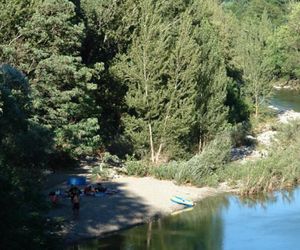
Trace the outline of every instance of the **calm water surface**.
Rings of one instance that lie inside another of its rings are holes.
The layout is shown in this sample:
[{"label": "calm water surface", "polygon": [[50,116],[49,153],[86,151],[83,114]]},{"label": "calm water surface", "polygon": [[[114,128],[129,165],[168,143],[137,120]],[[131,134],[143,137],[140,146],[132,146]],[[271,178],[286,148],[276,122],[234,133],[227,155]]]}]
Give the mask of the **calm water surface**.
[{"label": "calm water surface", "polygon": [[274,95],[271,100],[271,104],[280,108],[285,109],[292,109],[295,111],[300,112],[300,92],[295,90],[288,90],[283,89],[279,90],[275,90],[274,92]]},{"label": "calm water surface", "polygon": [[207,250],[300,250],[300,189],[297,189],[292,192],[276,193],[267,197],[240,199],[235,196],[219,196],[206,199],[199,203],[193,210],[159,220],[146,225],[138,226],[103,239],[87,241],[71,249],[91,250],[96,249],[112,249],[135,250],[151,249],[180,250],[190,249]]}]

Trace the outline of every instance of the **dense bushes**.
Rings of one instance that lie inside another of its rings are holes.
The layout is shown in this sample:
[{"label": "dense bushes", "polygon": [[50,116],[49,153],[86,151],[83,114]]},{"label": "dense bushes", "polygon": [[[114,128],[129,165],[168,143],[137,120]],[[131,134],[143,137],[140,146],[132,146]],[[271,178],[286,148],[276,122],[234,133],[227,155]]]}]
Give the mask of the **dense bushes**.
[{"label": "dense bushes", "polygon": [[155,176],[161,179],[173,179],[180,183],[191,183],[196,185],[201,186],[206,184],[206,179],[215,173],[217,169],[221,169],[228,163],[230,159],[231,145],[231,139],[229,133],[225,133],[218,136],[205,147],[201,154],[197,155],[193,157],[188,161],[178,162],[173,162],[155,167],[151,168],[151,173]]}]

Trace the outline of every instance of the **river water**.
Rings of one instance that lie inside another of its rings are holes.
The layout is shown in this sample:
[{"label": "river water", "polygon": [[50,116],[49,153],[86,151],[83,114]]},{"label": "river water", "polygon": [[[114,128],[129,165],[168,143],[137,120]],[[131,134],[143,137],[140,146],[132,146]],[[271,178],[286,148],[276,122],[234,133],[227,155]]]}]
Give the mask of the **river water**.
[{"label": "river water", "polygon": [[[208,198],[200,202],[190,211],[183,212],[179,214],[160,219],[151,223],[131,228],[102,239],[91,240],[72,247],[71,249],[91,250],[102,249],[141,250],[147,249],[156,250],[188,250],[192,249],[203,250],[300,250],[300,188],[291,191],[279,192],[264,196],[248,198],[243,199],[232,195],[225,195]],[[300,94],[294,91],[288,90],[275,91],[275,94],[270,103],[282,109],[291,109],[300,112]]]},{"label": "river water", "polygon": [[300,112],[300,92],[298,91],[286,89],[279,89],[281,90],[276,90],[275,89],[274,94],[270,101],[271,105],[278,107],[282,109],[292,109],[297,112]]},{"label": "river water", "polygon": [[265,196],[243,199],[230,195],[225,195],[208,198],[198,203],[192,211],[184,212],[155,221],[149,224],[134,227],[103,239],[93,240],[80,244],[78,249],[85,250],[107,249],[140,250],[148,249],[157,250],[161,249],[168,250],[183,250],[187,249],[212,250],[300,250],[299,238],[300,234],[300,188],[290,192],[286,192],[276,193]]}]

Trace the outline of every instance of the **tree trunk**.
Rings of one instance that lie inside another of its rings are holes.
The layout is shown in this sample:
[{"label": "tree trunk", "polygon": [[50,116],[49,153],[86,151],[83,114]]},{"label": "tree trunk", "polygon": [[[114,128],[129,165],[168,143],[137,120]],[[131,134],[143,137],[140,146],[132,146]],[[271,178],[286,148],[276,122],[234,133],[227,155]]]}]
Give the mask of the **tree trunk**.
[{"label": "tree trunk", "polygon": [[151,153],[151,162],[154,163],[155,161],[155,155],[153,143],[152,128],[150,123],[148,124],[149,130],[150,145]]},{"label": "tree trunk", "polygon": [[163,146],[162,142],[159,146],[159,148],[156,154],[155,161],[156,165],[158,163],[161,151],[162,151]]},{"label": "tree trunk", "polygon": [[255,117],[257,118],[258,117],[259,105],[258,100],[258,96],[255,96]]},{"label": "tree trunk", "polygon": [[199,139],[198,150],[198,154],[200,154],[202,150],[202,138],[200,134]]}]

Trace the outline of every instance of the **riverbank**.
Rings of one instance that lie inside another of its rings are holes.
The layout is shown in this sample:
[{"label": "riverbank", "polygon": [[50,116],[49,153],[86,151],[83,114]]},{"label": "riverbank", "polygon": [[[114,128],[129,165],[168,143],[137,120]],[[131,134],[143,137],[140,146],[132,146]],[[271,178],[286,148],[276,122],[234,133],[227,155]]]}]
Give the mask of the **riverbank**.
[{"label": "riverbank", "polygon": [[[105,186],[116,191],[116,194],[99,197],[87,197],[83,196],[81,199],[81,206],[79,218],[74,219],[72,215],[70,200],[66,198],[60,200],[58,207],[52,209],[49,213],[49,217],[54,218],[60,218],[64,221],[62,229],[60,233],[61,238],[65,239],[65,243],[68,244],[82,240],[97,237],[101,237],[107,234],[139,224],[147,222],[158,216],[165,216],[183,208],[182,206],[174,204],[169,199],[175,195],[196,201],[221,193],[232,191],[226,185],[222,185],[218,188],[200,188],[189,186],[177,186],[172,181],[158,180],[151,177],[140,178],[123,176],[108,182],[104,182]],[[229,173],[224,172],[220,174],[220,178],[216,175],[218,179],[231,180],[240,180],[247,176],[246,186],[239,188],[247,193],[249,189],[253,193],[264,190],[272,190],[277,184],[274,174],[281,171],[281,166],[276,165],[281,161],[278,159],[270,162],[266,159],[257,164],[253,164],[247,161],[250,165],[244,166],[242,172],[239,166],[228,168]],[[66,173],[50,174],[48,180],[52,189],[67,189],[66,181],[69,175]],[[278,122],[284,123],[299,118],[297,112],[286,111],[278,113]],[[82,175],[91,178],[89,169],[82,168],[77,172],[72,171],[71,175]],[[269,146],[275,133],[268,133],[268,138],[261,141],[258,136],[258,142],[264,144],[264,141],[269,141],[265,144]],[[261,176],[262,172],[267,170],[271,173],[265,178],[272,181],[265,183]],[[283,172],[296,172],[289,169]],[[251,173],[247,173],[247,169],[251,169]],[[284,177],[285,180],[289,181],[288,177]],[[251,159],[247,156],[246,160]],[[265,166],[271,166],[271,169]],[[255,189],[252,187],[259,187]]]},{"label": "riverbank", "polygon": [[[81,203],[80,214],[78,218],[73,218],[70,201],[67,197],[60,200],[58,206],[50,211],[48,216],[52,218],[60,218],[64,221],[62,229],[59,233],[62,238],[65,239],[65,243],[68,244],[85,239],[104,236],[104,235],[142,223],[148,222],[154,218],[169,215],[173,212],[184,208],[183,206],[170,202],[172,196],[177,195],[194,201],[198,201],[207,197],[217,194],[232,191],[223,184],[218,188],[210,188],[208,187],[200,188],[189,186],[177,186],[172,181],[158,180],[151,177],[140,178],[123,176],[108,182],[104,182],[103,185],[118,192],[112,195],[106,195],[99,197],[95,197],[81,196]],[[67,188],[66,183],[62,182],[54,188]],[[57,174],[52,174],[51,178],[56,178],[52,175],[57,175],[58,180],[61,174]]]}]

